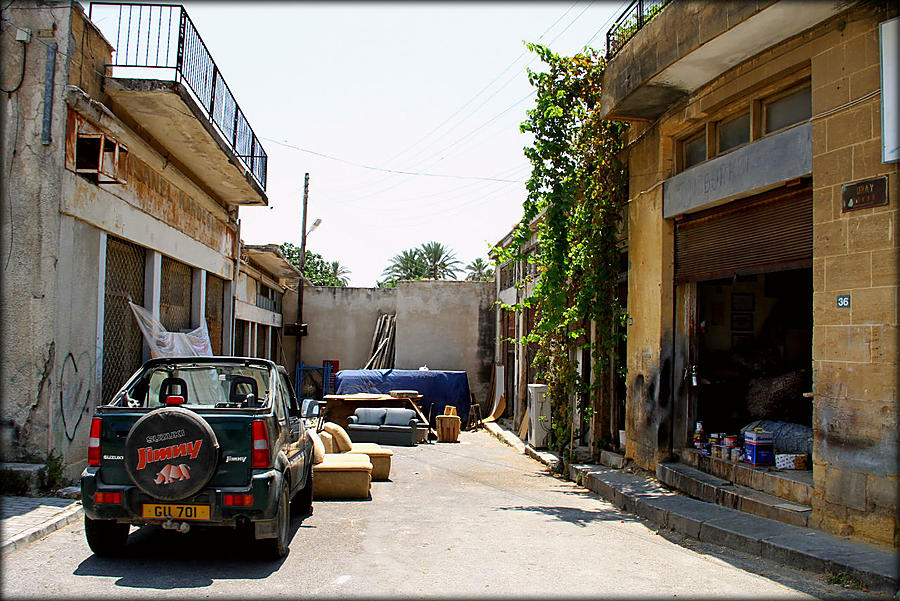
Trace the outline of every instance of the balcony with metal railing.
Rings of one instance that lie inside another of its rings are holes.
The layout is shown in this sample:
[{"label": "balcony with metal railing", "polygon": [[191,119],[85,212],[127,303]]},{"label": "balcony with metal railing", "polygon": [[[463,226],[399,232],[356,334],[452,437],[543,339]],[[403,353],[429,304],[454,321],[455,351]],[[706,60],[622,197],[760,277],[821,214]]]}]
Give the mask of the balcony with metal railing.
[{"label": "balcony with metal railing", "polygon": [[186,10],[180,5],[107,2],[91,2],[88,17],[115,48],[105,78],[104,91],[112,100],[113,110],[139,126],[153,138],[152,143],[165,149],[165,154],[229,205],[266,205],[267,155]]},{"label": "balcony with metal railing", "polygon": [[633,0],[608,31],[606,35],[606,56],[607,60],[611,59],[636,33],[648,23],[668,5],[671,0]]},{"label": "balcony with metal railing", "polygon": [[607,33],[607,61],[599,112],[604,119],[652,122],[712,80],[744,61],[846,10],[846,3],[835,1],[798,4],[787,0],[768,0],[757,2],[699,2],[676,0],[633,0]]}]

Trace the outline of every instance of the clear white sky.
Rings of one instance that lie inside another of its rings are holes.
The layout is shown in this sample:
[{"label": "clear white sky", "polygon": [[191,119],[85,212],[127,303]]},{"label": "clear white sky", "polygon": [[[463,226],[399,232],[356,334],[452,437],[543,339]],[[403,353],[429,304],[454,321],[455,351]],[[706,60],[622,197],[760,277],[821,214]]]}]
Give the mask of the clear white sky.
[{"label": "clear white sky", "polygon": [[[522,151],[529,139],[517,129],[534,100],[524,67],[540,65],[522,41],[541,41],[562,54],[575,54],[592,38],[591,47],[603,48],[607,30],[626,2],[561,2],[435,3],[185,2],[186,8],[269,157],[267,193],[269,208],[241,208],[241,237],[248,244],[291,242],[299,245],[303,173],[310,173],[308,223],[322,218],[322,225],[308,237],[307,248],[348,267],[352,286],[374,286],[393,255],[433,239],[451,247],[464,265],[482,256],[519,221],[529,167]],[[514,181],[506,182],[395,174],[359,167]]]}]

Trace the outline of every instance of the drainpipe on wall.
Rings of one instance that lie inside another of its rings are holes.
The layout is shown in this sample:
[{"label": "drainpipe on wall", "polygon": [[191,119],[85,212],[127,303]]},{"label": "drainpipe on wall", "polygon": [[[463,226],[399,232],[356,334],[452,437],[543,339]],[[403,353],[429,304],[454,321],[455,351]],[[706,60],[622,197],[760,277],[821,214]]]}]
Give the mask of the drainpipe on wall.
[{"label": "drainpipe on wall", "polygon": [[238,217],[238,210],[236,207],[235,212],[236,233],[234,266],[230,301],[232,309],[230,319],[231,326],[230,338],[228,346],[231,350],[230,355],[235,356],[239,355],[234,347],[234,343],[236,330],[236,298],[238,282],[239,282],[240,260],[242,250],[241,231],[241,223]]}]

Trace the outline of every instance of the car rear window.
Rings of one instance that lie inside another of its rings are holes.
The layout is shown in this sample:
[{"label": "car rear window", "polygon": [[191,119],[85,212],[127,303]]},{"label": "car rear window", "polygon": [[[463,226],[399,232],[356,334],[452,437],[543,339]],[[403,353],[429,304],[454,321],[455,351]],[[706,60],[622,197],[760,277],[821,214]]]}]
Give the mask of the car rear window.
[{"label": "car rear window", "polygon": [[230,407],[262,407],[269,401],[269,372],[265,367],[234,364],[222,364],[210,365],[174,364],[156,366],[147,370],[128,388],[113,400],[112,405],[148,408],[153,408],[165,405],[168,396],[181,396],[185,406]]}]

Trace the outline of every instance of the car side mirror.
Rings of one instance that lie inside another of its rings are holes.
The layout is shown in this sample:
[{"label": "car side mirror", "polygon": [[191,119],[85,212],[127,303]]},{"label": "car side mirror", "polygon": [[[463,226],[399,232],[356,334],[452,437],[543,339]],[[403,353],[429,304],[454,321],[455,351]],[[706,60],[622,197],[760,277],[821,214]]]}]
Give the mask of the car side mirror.
[{"label": "car side mirror", "polygon": [[302,403],[301,416],[308,419],[314,419],[318,417],[319,413],[318,401],[314,399],[303,399]]}]

